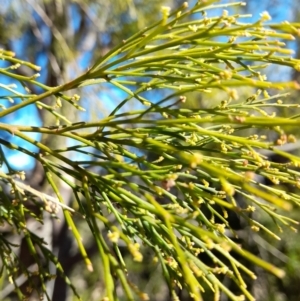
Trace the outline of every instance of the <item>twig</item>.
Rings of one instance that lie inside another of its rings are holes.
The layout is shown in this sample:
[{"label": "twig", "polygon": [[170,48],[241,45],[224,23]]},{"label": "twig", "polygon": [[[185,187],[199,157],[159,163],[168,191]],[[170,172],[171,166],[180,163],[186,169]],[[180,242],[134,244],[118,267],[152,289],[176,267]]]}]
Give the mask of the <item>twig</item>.
[{"label": "twig", "polygon": [[29,186],[30,185],[25,185],[25,184],[17,180],[14,180],[14,182],[18,187],[27,191],[37,196],[42,200],[44,201],[47,200],[61,207],[62,208],[74,213],[76,212],[75,210],[68,206],[62,203],[56,198],[44,193],[42,193]]}]

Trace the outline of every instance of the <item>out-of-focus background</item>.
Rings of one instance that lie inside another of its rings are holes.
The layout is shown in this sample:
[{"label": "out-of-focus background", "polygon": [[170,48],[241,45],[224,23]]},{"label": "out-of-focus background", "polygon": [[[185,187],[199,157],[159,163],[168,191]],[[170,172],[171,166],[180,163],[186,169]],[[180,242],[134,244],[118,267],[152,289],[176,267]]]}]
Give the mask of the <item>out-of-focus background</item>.
[{"label": "out-of-focus background", "polygon": [[[158,0],[112,0],[0,0],[0,48],[14,51],[18,57],[43,67],[40,73],[39,81],[50,86],[60,85],[83,73],[95,60],[139,30],[159,19],[162,5],[176,7],[184,2],[177,0],[162,1]],[[276,241],[259,234],[252,238],[247,237],[247,230],[241,226],[238,230],[241,238],[248,243],[248,248],[262,258],[286,270],[286,278],[278,279],[260,269],[252,267],[258,276],[258,280],[252,284],[251,290],[258,300],[271,301],[300,301],[300,238],[292,232],[284,234],[281,241]],[[93,273],[87,272],[65,224],[53,225],[51,219],[43,228],[46,228],[45,236],[62,263],[67,273],[82,296],[84,300],[98,300],[103,286],[103,280],[99,277],[101,269],[100,260]],[[80,89],[82,106],[88,108],[84,113],[68,107],[62,107],[62,114],[67,116],[73,122],[85,120],[96,120],[109,114],[125,95],[121,92],[107,85],[95,86]],[[235,8],[235,13],[250,13],[254,16],[250,20],[257,19],[262,11],[268,11],[272,18],[271,22],[287,21],[296,22],[300,19],[300,1],[260,0],[246,0],[247,6]],[[158,271],[153,268],[150,256],[140,264],[130,263],[130,255],[128,261],[134,272],[131,276],[134,283],[138,283],[149,295],[151,301],[161,301],[170,300],[166,287]],[[23,153],[2,148],[15,169],[27,171],[27,184],[41,191],[47,189],[41,167]],[[3,123],[31,125],[55,125],[57,121],[54,117],[43,110],[39,110],[35,104],[25,108],[0,120]],[[49,291],[55,301],[76,300],[62,279],[49,281]],[[267,70],[267,77],[275,81],[292,80],[300,81],[300,73],[281,67],[274,67]],[[209,96],[192,94],[188,105],[196,107],[200,105],[209,106],[220,95],[214,94]],[[46,135],[34,135],[34,139],[42,141],[53,149],[72,144],[72,140],[54,139]],[[3,278],[0,285],[4,300],[16,300],[11,288]],[[88,230],[82,224],[81,231],[86,234],[85,241],[89,254],[94,255],[95,247]],[[34,147],[16,138],[7,136],[4,132],[0,132],[0,136],[32,151]],[[300,57],[300,39],[292,42],[287,42],[287,46],[295,50],[295,56]],[[72,202],[70,192],[62,186],[61,190],[67,203]],[[25,264],[30,264],[30,258],[21,247],[20,251]],[[35,86],[28,86],[33,94],[39,94],[42,90]],[[300,94],[293,92],[290,97],[297,103]],[[15,71],[21,75],[28,75],[26,69],[20,68]],[[15,84],[0,75],[0,83]],[[8,107],[11,103],[7,100],[1,100],[1,106]],[[299,138],[298,129],[290,129],[289,132]],[[245,89],[242,93],[250,95],[254,92],[250,89]],[[300,211],[296,210],[291,214],[299,219]],[[271,221],[265,220],[266,227],[274,227]],[[54,106],[53,100],[49,99],[47,105]],[[189,300],[188,296],[183,295],[181,300]],[[0,88],[0,96],[7,92]],[[23,91],[23,87],[18,86],[19,91]],[[159,94],[151,97],[159,99]],[[223,295],[221,301],[228,300]],[[213,10],[215,15],[219,10]],[[290,114],[286,111],[280,114]],[[38,228],[35,231],[45,231]],[[211,300],[208,294],[206,300]],[[223,283],[229,286],[233,284]]]}]

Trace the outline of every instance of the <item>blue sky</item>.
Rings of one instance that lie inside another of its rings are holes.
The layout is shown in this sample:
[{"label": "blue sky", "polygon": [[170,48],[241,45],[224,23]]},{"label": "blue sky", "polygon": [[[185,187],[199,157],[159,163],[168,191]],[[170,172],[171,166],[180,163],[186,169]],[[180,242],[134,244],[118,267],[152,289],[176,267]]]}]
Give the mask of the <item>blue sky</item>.
[{"label": "blue sky", "polygon": [[[291,0],[282,2],[278,0],[278,5],[268,6],[268,1],[245,1],[249,3],[249,10],[253,12],[254,19],[258,18],[260,13],[268,9],[269,12],[273,18],[272,22],[276,22],[288,19],[292,20],[292,11],[290,7]],[[31,105],[15,113],[11,114],[0,120],[0,122],[4,123],[24,125],[41,126],[42,123],[39,117],[37,109],[35,105]],[[104,92],[100,92],[97,96],[105,105],[105,109],[109,112],[121,101],[126,97],[125,93],[111,87],[105,87]],[[32,159],[18,151],[11,151],[3,147],[5,153],[11,166],[19,170],[27,170],[34,167],[34,162]],[[24,35],[17,39],[13,40],[11,44],[16,55],[20,58],[25,60],[30,58],[24,57],[24,53],[23,49],[27,47],[30,40],[29,36]],[[47,76],[47,70],[48,58],[41,47],[34,63],[42,67],[41,75],[38,80],[45,83]],[[31,151],[37,151],[36,147],[8,133],[1,131],[0,137],[25,148]],[[81,70],[84,71],[91,63],[92,49],[89,49],[80,55],[78,62]],[[71,6],[70,13],[72,17],[72,28],[74,32],[78,29],[80,22],[80,16],[75,6]],[[43,42],[47,45],[50,41],[50,32],[48,26],[43,26],[41,30]],[[5,84],[12,84],[13,82],[8,80],[0,75],[0,83]],[[25,93],[24,89],[18,82],[13,83],[17,85],[17,92]],[[0,104],[6,106],[11,104],[7,101],[0,98]],[[36,134],[27,134],[38,141],[41,135]],[[7,91],[0,87],[0,96],[7,95]],[[81,115],[83,119],[88,117],[90,113],[87,109],[87,112]],[[102,37],[108,42],[109,34]],[[208,13],[215,15],[217,11],[213,11]],[[37,14],[33,13],[36,19],[40,18]],[[5,4],[0,11],[5,11]],[[0,68],[4,64],[0,62]],[[98,116],[101,118],[101,111]],[[70,146],[73,142],[69,141]],[[294,46],[289,44],[289,47]],[[83,106],[85,108],[83,99]],[[246,21],[252,21],[251,19]],[[86,89],[90,89],[88,86]]]}]

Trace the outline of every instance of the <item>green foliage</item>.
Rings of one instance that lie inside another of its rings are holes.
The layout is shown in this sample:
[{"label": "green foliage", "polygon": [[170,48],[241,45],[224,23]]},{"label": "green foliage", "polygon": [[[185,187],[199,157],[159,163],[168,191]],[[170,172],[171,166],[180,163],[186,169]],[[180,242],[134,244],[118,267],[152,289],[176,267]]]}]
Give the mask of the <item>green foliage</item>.
[{"label": "green foliage", "polygon": [[[88,271],[93,271],[93,264],[86,251],[76,220],[85,220],[94,238],[102,263],[105,286],[102,300],[117,300],[121,297],[127,300],[136,300],[136,295],[145,301],[148,297],[130,282],[126,265],[120,247],[120,240],[126,246],[134,261],[143,264],[143,253],[150,249],[155,264],[160,266],[173,299],[177,300],[178,288],[184,288],[194,300],[201,300],[204,288],[213,292],[216,301],[222,292],[232,300],[254,300],[245,283],[244,277],[256,278],[255,274],[239,259],[243,258],[282,278],[284,272],[244,249],[236,241],[237,235],[228,222],[228,212],[236,213],[255,231],[264,231],[274,239],[280,239],[277,232],[271,230],[255,218],[255,211],[262,211],[274,221],[279,233],[283,226],[294,230],[295,221],[285,212],[300,204],[300,198],[296,191],[300,187],[298,167],[300,158],[285,152],[276,146],[295,141],[295,137],[285,132],[285,127],[297,127],[300,123],[298,112],[287,118],[275,115],[276,108],[299,108],[285,100],[288,94],[276,94],[273,89],[298,88],[295,82],[281,83],[268,82],[261,72],[270,64],[277,64],[299,69],[300,61],[290,57],[290,52],[279,39],[293,40],[297,24],[264,24],[270,18],[266,12],[254,23],[241,22],[248,15],[230,15],[224,10],[222,16],[208,17],[205,12],[212,9],[229,6],[206,1],[200,1],[189,10],[186,3],[171,13],[167,7],[162,8],[162,19],[130,37],[98,59],[92,67],[78,78],[57,87],[50,87],[37,82],[38,73],[23,77],[13,71],[21,65],[38,72],[39,67],[15,58],[12,52],[1,50],[1,58],[11,64],[6,68],[1,68],[0,73],[20,82],[25,87],[29,84],[38,86],[45,91],[38,95],[19,93],[14,86],[0,85],[9,93],[1,98],[23,100],[0,111],[1,118],[33,103],[55,116],[59,125],[39,127],[0,124],[0,129],[37,146],[41,153],[33,153],[1,138],[0,144],[32,157],[42,165],[49,184],[56,197],[37,191],[23,183],[25,173],[11,169],[2,151],[1,160],[9,172],[0,174],[2,182],[10,187],[11,195],[1,191],[1,220],[25,238],[38,267],[35,271],[23,270],[33,289],[46,294],[46,281],[53,276],[41,261],[40,256],[55,264],[59,272],[69,282],[57,258],[48,250],[42,239],[26,226],[26,217],[31,216],[42,223],[44,210],[54,215],[61,209],[76,241]],[[127,97],[107,116],[95,122],[87,120],[75,123],[67,116],[60,114],[60,107],[70,105],[81,111],[87,103],[79,103],[80,88],[89,85],[108,84],[127,93]],[[5,273],[16,286],[20,299],[23,295],[16,281],[17,271],[22,265],[18,260],[14,246],[4,236],[0,236],[0,252]],[[205,108],[189,108],[182,105],[189,102],[188,92],[197,92],[207,99],[214,89],[220,90],[224,96],[217,105]],[[53,149],[30,138],[28,131],[67,138],[77,142],[75,146]],[[67,184],[74,194],[74,206],[66,206],[57,183],[58,179]],[[288,164],[270,162],[262,149],[288,158]],[[239,98],[237,87],[252,86],[258,91],[246,98]],[[240,289],[237,295],[225,286],[220,275],[230,278]],[[88,159],[79,161],[70,157],[70,152],[87,155]],[[43,209],[38,213],[30,211],[29,202],[36,204]],[[131,101],[139,108],[127,111],[121,110]],[[260,177],[269,178],[275,185],[270,186],[260,183]],[[279,183],[289,183],[295,190],[283,190]],[[55,104],[51,106],[42,101],[51,96]],[[117,297],[117,289],[122,286],[122,296]],[[70,96],[66,92],[75,89],[77,94]],[[162,91],[158,94],[148,94],[148,91]],[[254,127],[259,134],[248,133]],[[36,276],[41,284],[36,287]],[[202,260],[204,253],[209,260]],[[153,101],[153,96],[162,98]]]}]

